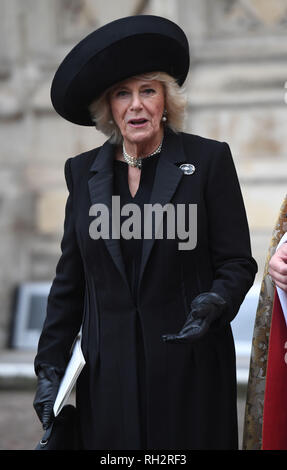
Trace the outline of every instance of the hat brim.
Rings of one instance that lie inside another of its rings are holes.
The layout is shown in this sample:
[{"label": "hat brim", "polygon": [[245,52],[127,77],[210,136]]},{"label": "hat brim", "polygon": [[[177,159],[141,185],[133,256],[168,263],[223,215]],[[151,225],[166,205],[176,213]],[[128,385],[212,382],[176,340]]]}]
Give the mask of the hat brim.
[{"label": "hat brim", "polygon": [[185,80],[189,69],[189,51],[187,39],[182,30],[174,23],[164,18],[148,15],[141,15],[133,17],[122,18],[106,25],[90,34],[74,47],[61,64],[58,69],[53,80],[51,90],[51,100],[56,111],[64,118],[71,122],[86,126],[94,126],[88,108],[89,104],[111,86],[134,75],[157,71],[163,71],[174,77],[181,87]]}]

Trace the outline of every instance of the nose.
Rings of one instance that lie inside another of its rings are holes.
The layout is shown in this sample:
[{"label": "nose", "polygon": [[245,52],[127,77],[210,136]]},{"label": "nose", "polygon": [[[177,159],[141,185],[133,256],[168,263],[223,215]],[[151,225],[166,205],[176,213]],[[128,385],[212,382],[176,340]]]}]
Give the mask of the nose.
[{"label": "nose", "polygon": [[142,109],[142,103],[140,94],[138,92],[134,92],[131,97],[130,108],[130,110],[134,111],[138,111],[138,110]]}]

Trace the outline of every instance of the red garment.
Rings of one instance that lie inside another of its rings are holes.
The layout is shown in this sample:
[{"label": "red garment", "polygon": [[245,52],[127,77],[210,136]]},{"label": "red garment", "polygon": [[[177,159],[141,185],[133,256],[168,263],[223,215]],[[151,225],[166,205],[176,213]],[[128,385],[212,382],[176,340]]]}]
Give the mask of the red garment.
[{"label": "red garment", "polygon": [[266,385],[264,402],[263,423],[262,450],[287,450],[287,328],[280,301],[276,289],[275,290],[271,327],[269,343],[269,347],[267,369]]}]

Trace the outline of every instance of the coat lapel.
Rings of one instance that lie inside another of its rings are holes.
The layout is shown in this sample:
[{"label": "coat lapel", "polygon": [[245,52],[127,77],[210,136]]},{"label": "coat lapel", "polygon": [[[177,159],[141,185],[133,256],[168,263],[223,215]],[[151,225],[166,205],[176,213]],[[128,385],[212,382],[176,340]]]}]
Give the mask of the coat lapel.
[{"label": "coat lapel", "polygon": [[[168,131],[166,133],[156,172],[152,191],[149,203],[151,206],[157,203],[163,206],[171,201],[183,175],[182,170],[178,168],[178,163],[184,163],[186,160],[180,136]],[[102,147],[90,170],[94,175],[88,180],[91,204],[103,204],[107,206],[109,213],[109,226],[112,227],[112,204],[113,182],[113,163],[115,147],[107,141]],[[125,281],[128,287],[128,282],[121,251],[119,238],[111,237],[104,239],[107,248],[114,262]],[[155,241],[155,236],[151,239],[144,239],[143,244],[141,264],[139,282],[139,286],[148,260]]]},{"label": "coat lapel", "polygon": [[[163,146],[158,163],[151,195],[149,203],[151,205],[158,203],[162,206],[170,202],[181,180],[183,173],[181,169],[176,164],[186,162],[186,157],[184,153],[181,137],[170,131],[167,131],[165,135]],[[144,239],[143,244],[141,265],[139,283],[139,287],[148,260],[155,241],[154,235],[152,239]]]},{"label": "coat lapel", "polygon": [[88,180],[90,197],[92,205],[95,204],[103,204],[108,208],[109,216],[110,237],[103,239],[112,258],[120,273],[128,285],[125,268],[121,252],[119,236],[113,238],[111,235],[112,221],[112,205],[113,183],[113,164],[115,147],[107,141],[102,147],[98,155],[90,169],[90,171],[95,174]]}]

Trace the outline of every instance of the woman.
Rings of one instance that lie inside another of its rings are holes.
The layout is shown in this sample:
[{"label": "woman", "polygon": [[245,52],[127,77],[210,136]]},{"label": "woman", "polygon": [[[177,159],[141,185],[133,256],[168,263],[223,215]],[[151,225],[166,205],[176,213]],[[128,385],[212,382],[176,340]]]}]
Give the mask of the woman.
[{"label": "woman", "polygon": [[95,125],[111,137],[104,145],[68,160],[64,169],[69,193],[67,202],[62,251],[48,301],[47,315],[35,361],[35,367],[39,380],[34,406],[45,427],[52,418],[52,408],[60,378],[64,371],[74,337],[83,321],[83,352],[87,363],[77,383],[77,405],[83,449],[231,449],[237,447],[236,383],[234,346],[230,324],[254,279],[257,265],[251,256],[249,234],[243,202],[232,158],[227,144],[179,132],[183,114],[183,101],[181,89],[189,69],[188,43],[183,31],[168,19],[152,16],[138,16],[117,20],[94,32],[73,49],[58,69],[52,85],[52,101],[57,112],[67,120],[84,125]]}]

